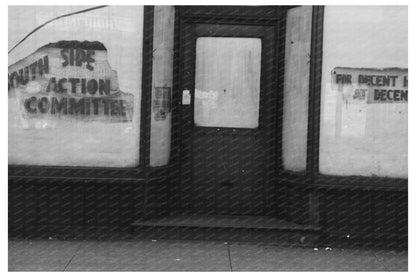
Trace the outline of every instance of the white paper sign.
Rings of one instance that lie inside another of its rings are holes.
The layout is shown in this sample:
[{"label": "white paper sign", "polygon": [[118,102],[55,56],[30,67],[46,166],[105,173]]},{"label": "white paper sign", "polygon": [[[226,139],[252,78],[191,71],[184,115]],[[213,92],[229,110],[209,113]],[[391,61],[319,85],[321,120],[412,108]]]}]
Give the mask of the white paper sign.
[{"label": "white paper sign", "polygon": [[190,105],[191,101],[191,95],[189,90],[183,90],[182,100],[182,104],[185,105]]}]

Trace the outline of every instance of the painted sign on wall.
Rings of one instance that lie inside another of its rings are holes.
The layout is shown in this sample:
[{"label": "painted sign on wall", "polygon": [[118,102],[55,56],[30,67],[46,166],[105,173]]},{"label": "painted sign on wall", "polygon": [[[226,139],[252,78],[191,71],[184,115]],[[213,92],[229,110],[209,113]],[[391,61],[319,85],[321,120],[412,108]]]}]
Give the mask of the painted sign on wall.
[{"label": "painted sign on wall", "polygon": [[370,68],[355,68],[337,67],[332,72],[332,83],[338,85],[338,91],[342,91],[345,97],[349,96],[356,100],[366,100],[367,104],[380,103],[408,103],[408,70],[399,68],[374,69]]},{"label": "painted sign on wall", "polygon": [[54,119],[78,119],[91,121],[120,122],[131,121],[133,112],[133,95],[118,90],[117,73],[111,69],[107,59],[107,52],[105,46],[98,42],[61,41],[46,45],[31,55],[9,67],[8,81],[9,91],[15,92],[23,118]]}]

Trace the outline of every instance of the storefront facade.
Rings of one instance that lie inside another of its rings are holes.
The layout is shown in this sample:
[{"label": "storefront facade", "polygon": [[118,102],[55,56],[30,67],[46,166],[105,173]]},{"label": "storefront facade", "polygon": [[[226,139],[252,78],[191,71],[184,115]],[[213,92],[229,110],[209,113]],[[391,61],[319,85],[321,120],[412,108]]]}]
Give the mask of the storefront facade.
[{"label": "storefront facade", "polygon": [[[92,7],[83,13],[77,7],[37,7],[31,27],[53,20],[23,40],[10,46],[9,57],[9,233],[14,234],[82,233],[99,228],[124,231],[136,221],[176,215],[269,217],[310,227],[325,234],[324,238],[379,238],[404,246],[407,242],[407,7],[237,6],[190,6],[120,7]],[[25,28],[16,23],[25,11],[14,12],[16,37],[23,38]],[[387,42],[381,31],[394,35]]]}]

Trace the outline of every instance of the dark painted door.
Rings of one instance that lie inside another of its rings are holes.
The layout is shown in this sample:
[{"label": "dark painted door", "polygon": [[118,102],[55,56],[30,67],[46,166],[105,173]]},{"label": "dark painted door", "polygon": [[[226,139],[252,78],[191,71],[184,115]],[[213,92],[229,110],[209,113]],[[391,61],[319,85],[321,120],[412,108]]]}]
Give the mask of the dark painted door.
[{"label": "dark painted door", "polygon": [[180,201],[182,212],[209,214],[248,215],[272,215],[274,211],[275,191],[273,181],[276,167],[277,79],[275,56],[275,27],[256,25],[210,24],[183,23],[180,28],[180,82],[182,95],[180,120],[181,132]]}]

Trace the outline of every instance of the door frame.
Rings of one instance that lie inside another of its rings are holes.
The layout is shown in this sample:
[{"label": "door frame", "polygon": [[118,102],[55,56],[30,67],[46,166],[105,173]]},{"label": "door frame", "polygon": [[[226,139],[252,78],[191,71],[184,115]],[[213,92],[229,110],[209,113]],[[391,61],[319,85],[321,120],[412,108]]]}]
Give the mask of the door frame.
[{"label": "door frame", "polygon": [[[181,72],[183,72],[183,66],[181,54],[181,45],[183,45],[181,33],[185,24],[221,24],[244,25],[274,26],[275,48],[275,54],[272,74],[276,77],[273,81],[273,90],[276,91],[276,120],[275,137],[274,141],[275,145],[275,151],[274,160],[268,163],[275,167],[274,173],[282,170],[282,129],[283,107],[284,67],[286,20],[286,12],[288,7],[280,6],[260,6],[256,7],[250,6],[183,6],[178,6],[175,11],[175,31],[174,54],[172,113],[172,136],[171,163],[173,167],[171,174],[171,206],[173,212],[180,211],[181,205],[181,165],[181,150],[185,145],[181,138],[182,134],[182,127],[181,123],[182,115],[182,89]],[[267,179],[267,184],[275,193],[276,189],[275,176],[272,176]],[[276,206],[276,199],[272,199],[273,205]],[[266,172],[272,172],[268,168]]]}]

